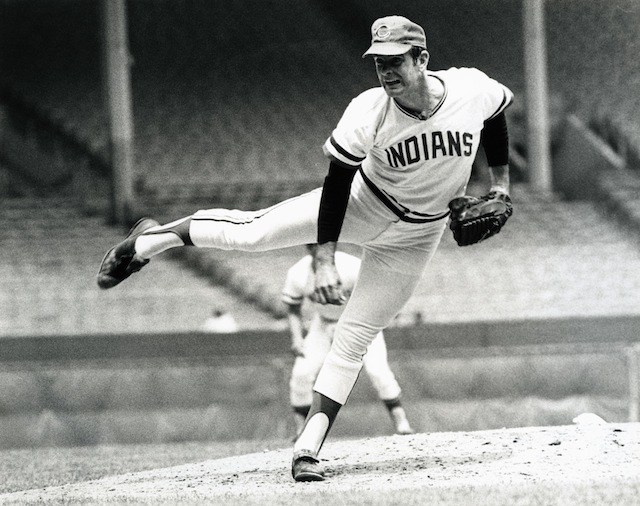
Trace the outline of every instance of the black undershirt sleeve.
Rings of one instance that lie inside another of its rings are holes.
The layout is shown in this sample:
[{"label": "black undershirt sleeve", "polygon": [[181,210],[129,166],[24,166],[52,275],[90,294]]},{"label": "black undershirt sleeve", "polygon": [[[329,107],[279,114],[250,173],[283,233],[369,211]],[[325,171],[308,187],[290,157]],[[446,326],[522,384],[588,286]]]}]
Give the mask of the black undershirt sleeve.
[{"label": "black undershirt sleeve", "polygon": [[493,118],[485,121],[481,136],[481,142],[485,152],[489,167],[498,166],[508,164],[509,158],[509,153],[508,132],[506,119],[504,111]]},{"label": "black undershirt sleeve", "polygon": [[321,198],[318,219],[318,226],[317,243],[322,244],[329,242],[337,242],[339,237],[347,207],[349,198],[351,185],[357,168],[344,167],[331,160],[327,176],[325,178]]}]

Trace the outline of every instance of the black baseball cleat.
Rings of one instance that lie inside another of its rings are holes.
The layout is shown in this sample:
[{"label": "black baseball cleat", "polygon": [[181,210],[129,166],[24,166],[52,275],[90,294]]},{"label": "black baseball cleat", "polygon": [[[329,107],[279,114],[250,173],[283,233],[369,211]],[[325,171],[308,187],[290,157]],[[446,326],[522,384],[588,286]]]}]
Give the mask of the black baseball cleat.
[{"label": "black baseball cleat", "polygon": [[325,479],[324,474],[324,470],[320,464],[319,461],[310,450],[301,450],[294,453],[292,464],[292,475],[295,481],[301,482],[312,481],[322,481]]},{"label": "black baseball cleat", "polygon": [[146,265],[150,261],[136,256],[134,246],[136,238],[146,230],[159,225],[158,221],[148,218],[140,218],[133,226],[124,240],[109,250],[105,255],[100,266],[97,276],[97,284],[102,289],[112,288]]}]

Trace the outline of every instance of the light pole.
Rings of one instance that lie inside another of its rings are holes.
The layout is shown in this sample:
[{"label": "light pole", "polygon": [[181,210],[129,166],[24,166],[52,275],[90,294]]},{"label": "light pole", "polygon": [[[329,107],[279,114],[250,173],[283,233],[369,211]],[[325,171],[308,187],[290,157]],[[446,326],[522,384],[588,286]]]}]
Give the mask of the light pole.
[{"label": "light pole", "polygon": [[552,187],[550,144],[549,109],[547,73],[547,64],[544,9],[545,5],[544,0],[523,0],[523,14],[525,71],[526,110],[527,124],[527,166],[529,167],[530,185],[542,193],[551,193]]},{"label": "light pole", "polygon": [[103,75],[106,107],[108,108],[110,152],[112,175],[112,218],[116,223],[127,224],[132,218],[132,207],[134,195],[133,186],[133,129],[130,75],[130,58],[128,44],[126,5],[125,0],[102,0],[102,25],[104,45],[104,58]]}]

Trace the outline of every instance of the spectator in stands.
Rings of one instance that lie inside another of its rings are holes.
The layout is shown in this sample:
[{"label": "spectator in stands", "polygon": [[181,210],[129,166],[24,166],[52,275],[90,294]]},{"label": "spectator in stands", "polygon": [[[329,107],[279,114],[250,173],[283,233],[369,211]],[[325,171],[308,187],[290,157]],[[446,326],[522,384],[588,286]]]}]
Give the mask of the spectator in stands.
[{"label": "spectator in stands", "polygon": [[490,191],[507,199],[509,190],[508,133],[504,112],[514,97],[509,89],[477,69],[463,67],[431,72],[423,28],[400,15],[377,19],[372,26],[372,46],[364,53],[373,59],[380,86],[365,91],[353,99],[323,147],[330,163],[323,187],[259,211],[208,209],[162,226],[149,218],[140,220],[125,239],[107,252],[98,272],[98,286],[110,289],[147,264],[152,257],[172,247],[191,246],[235,250],[262,251],[318,242],[313,261],[315,277],[314,299],[321,304],[344,304],[346,299],[335,263],[337,240],[363,246],[362,264],[355,288],[336,326],[333,342],[316,380],[312,404],[303,430],[294,445],[292,472],[295,481],[324,480],[324,473],[317,456],[339,411],[348,398],[362,367],[362,357],[377,334],[389,325],[411,297],[446,228],[450,201],[465,194],[477,150],[481,142],[489,165]]},{"label": "spectator in stands", "polygon": [[[313,302],[311,298],[314,289],[312,263],[316,244],[308,244],[307,248],[309,254],[300,259],[288,270],[281,298],[287,307],[291,339],[291,350],[296,358],[293,367],[290,382],[290,401],[296,425],[296,437],[301,433],[308,413],[311,406],[313,385],[331,345],[335,328],[344,306],[322,305]],[[368,375],[381,400],[387,408],[397,434],[410,434],[414,432],[408,420],[400,399],[401,389],[388,363],[386,344],[382,331],[373,339],[363,359],[364,368]],[[342,282],[343,291],[347,296],[352,292],[360,267],[360,259],[339,250],[335,255],[336,266]],[[303,319],[303,304],[306,300],[312,304],[312,313],[309,328],[305,335],[305,323]]]},{"label": "spectator in stands", "polygon": [[238,326],[232,314],[228,312],[223,308],[219,307],[215,307],[212,311],[210,316],[206,319],[202,327],[203,332],[218,333],[233,333],[238,331]]}]

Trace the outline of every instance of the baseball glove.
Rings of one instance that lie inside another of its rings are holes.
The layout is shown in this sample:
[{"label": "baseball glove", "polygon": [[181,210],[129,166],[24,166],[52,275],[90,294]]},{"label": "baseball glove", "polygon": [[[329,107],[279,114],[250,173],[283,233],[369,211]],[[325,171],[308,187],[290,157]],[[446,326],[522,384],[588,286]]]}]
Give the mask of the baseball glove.
[{"label": "baseball glove", "polygon": [[510,197],[504,193],[493,191],[482,197],[464,196],[453,199],[449,204],[451,215],[450,228],[456,241],[459,246],[466,246],[480,242],[498,233],[512,214],[513,210]]}]

